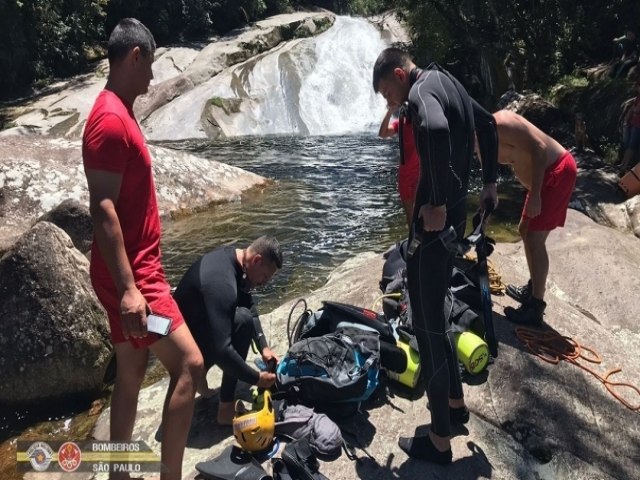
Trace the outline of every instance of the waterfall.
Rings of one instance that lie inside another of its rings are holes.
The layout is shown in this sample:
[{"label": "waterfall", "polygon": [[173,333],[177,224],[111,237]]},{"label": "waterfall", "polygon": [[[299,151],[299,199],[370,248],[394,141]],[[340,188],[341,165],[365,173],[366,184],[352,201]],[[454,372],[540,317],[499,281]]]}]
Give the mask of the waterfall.
[{"label": "waterfall", "polygon": [[372,69],[378,55],[386,46],[382,39],[379,31],[366,20],[338,17],[333,27],[319,37],[315,43],[315,64],[311,73],[302,79],[299,97],[300,116],[312,134],[330,134],[362,131],[374,124],[378,126],[384,113],[385,103],[381,96],[374,93],[372,86]]},{"label": "waterfall", "polygon": [[379,31],[366,20],[347,17],[337,17],[333,26],[327,31],[316,37],[292,42],[231,69],[220,76],[212,95],[225,99],[238,99],[242,100],[239,114],[216,119],[227,135],[300,134],[318,135],[351,133],[369,130],[378,124],[384,113],[384,100],[374,93],[371,85],[372,67],[378,55],[386,46]]}]

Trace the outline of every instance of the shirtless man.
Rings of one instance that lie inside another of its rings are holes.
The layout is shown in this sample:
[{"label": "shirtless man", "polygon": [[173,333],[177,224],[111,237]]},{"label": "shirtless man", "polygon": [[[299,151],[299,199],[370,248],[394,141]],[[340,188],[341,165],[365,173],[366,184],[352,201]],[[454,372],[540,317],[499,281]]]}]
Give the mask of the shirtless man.
[{"label": "shirtless man", "polygon": [[507,318],[515,323],[538,326],[543,322],[543,316],[546,305],[544,301],[545,286],[549,268],[549,261],[545,243],[550,231],[560,226],[564,226],[568,204],[575,184],[577,170],[575,161],[571,154],[556,141],[524,118],[511,111],[501,110],[494,114],[499,139],[498,158],[499,163],[511,166],[518,180],[528,191],[519,227],[519,232],[523,240],[530,278],[525,286],[519,287],[508,285],[507,294],[521,303],[520,308],[506,307],[505,312]]}]

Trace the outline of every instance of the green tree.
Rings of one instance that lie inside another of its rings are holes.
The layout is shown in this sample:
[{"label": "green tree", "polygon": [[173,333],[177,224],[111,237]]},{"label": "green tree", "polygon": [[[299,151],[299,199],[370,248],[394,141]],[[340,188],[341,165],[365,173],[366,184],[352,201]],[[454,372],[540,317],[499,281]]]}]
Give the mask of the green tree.
[{"label": "green tree", "polygon": [[3,48],[0,54],[0,68],[4,74],[0,78],[0,95],[5,98],[20,93],[36,79],[70,75],[79,71],[86,65],[87,50],[93,47],[96,41],[103,33],[104,6],[108,0],[3,0],[0,4],[0,39]]},{"label": "green tree", "polygon": [[411,30],[418,59],[434,59],[444,64],[460,62],[477,72],[481,69],[481,52],[491,52],[495,58],[502,59],[509,53],[518,64],[527,87],[547,85],[581,65],[611,58],[611,39],[622,34],[627,27],[640,34],[640,2],[634,0],[398,0],[397,4]]}]

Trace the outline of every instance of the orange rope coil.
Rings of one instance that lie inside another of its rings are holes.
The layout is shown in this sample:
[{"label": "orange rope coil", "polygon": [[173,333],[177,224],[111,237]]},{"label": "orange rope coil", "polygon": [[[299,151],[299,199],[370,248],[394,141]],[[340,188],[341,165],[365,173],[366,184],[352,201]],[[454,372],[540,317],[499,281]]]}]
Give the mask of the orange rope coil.
[{"label": "orange rope coil", "polygon": [[609,377],[621,371],[621,368],[612,369],[603,377],[598,373],[579,362],[580,359],[589,363],[600,364],[602,360],[598,353],[588,347],[583,346],[570,337],[561,335],[552,331],[544,331],[526,327],[517,327],[515,331],[517,337],[532,353],[548,363],[557,364],[563,360],[573,364],[588,372],[601,382],[612,396],[632,411],[640,411],[640,403],[633,405],[619,394],[615,389],[620,388],[628,388],[636,392],[640,398],[640,389],[636,386],[626,382],[612,382]]}]

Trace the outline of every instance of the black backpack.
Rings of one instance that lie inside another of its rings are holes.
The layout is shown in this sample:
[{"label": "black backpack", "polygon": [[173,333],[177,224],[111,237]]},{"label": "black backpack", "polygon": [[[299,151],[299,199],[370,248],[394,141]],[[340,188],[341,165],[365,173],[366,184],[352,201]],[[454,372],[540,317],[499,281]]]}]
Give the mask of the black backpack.
[{"label": "black backpack", "polygon": [[[445,297],[444,308],[445,317],[454,331],[460,331],[471,330],[481,335],[484,333],[484,326],[481,318],[477,312],[481,311],[480,296],[477,279],[473,272],[473,267],[476,263],[465,260],[461,257],[455,257],[448,295]],[[383,312],[388,322],[395,321],[400,325],[411,328],[411,311],[406,272],[406,239],[389,248],[384,254],[385,260],[383,267],[382,277],[379,284],[384,295],[383,302]]]},{"label": "black backpack", "polygon": [[387,323],[384,316],[365,308],[332,301],[322,301],[323,307],[315,312],[306,309],[296,322],[290,334],[290,343],[306,338],[315,337],[334,332],[340,328],[351,327],[378,334],[381,341],[395,344],[392,327]]},{"label": "black backpack", "polygon": [[[367,400],[379,384],[379,372],[381,364],[381,343],[397,349],[391,328],[385,321],[383,317],[370,310],[335,302],[323,302],[323,307],[315,312],[308,310],[305,299],[299,299],[291,310],[287,327],[290,348],[277,367],[274,398],[285,398],[291,403],[302,403],[332,417],[349,415],[357,411],[362,401]],[[301,303],[304,307],[303,313],[292,323],[293,313]]]},{"label": "black backpack", "polygon": [[304,338],[293,344],[277,366],[274,398],[285,398],[291,403],[300,403],[330,415],[340,413],[349,414],[357,409],[362,401],[368,399],[377,386],[380,364],[380,340],[377,334],[347,327],[320,336]]}]

